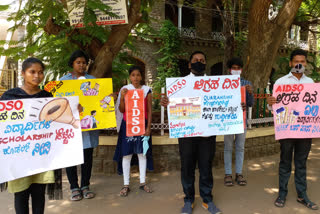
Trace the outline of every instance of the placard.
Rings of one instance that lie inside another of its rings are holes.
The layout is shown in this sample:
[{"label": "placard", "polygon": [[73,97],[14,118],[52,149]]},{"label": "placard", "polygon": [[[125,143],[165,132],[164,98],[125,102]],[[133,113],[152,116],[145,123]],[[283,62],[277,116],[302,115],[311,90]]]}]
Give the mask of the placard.
[{"label": "placard", "polygon": [[320,102],[319,98],[320,84],[316,83],[309,83],[307,84],[277,85],[274,85],[273,96],[276,97],[276,104],[272,105],[273,110],[275,129],[275,136],[276,140],[282,139],[293,138],[316,138],[320,137],[320,125],[319,106]]},{"label": "placard", "polygon": [[126,135],[129,136],[140,136],[144,134],[145,134],[145,110],[144,95],[144,91],[141,89],[137,89],[135,90],[128,90],[128,91],[125,96],[125,105],[126,119]]},{"label": "placard", "polygon": [[79,99],[77,96],[65,98],[49,98],[25,99],[0,102],[0,166],[0,183],[35,174],[51,170],[82,164],[83,162],[83,148],[79,114],[77,107]]},{"label": "placard", "polygon": [[199,136],[206,136],[232,134],[244,133],[243,120],[243,114],[241,106],[240,79],[239,75],[213,76],[206,76],[198,77],[189,75],[189,76],[181,78],[166,78],[166,85],[167,95],[169,99],[168,112],[170,138],[192,137]]},{"label": "placard", "polygon": [[88,79],[74,80],[52,81],[45,85],[45,90],[53,94],[54,97],[60,97],[79,96],[80,104],[84,107],[83,112],[80,113],[81,123],[81,127],[83,131],[103,129],[114,127],[116,127],[115,108],[114,104],[114,100],[112,96],[109,95],[113,93],[112,78],[102,78],[100,79]]}]

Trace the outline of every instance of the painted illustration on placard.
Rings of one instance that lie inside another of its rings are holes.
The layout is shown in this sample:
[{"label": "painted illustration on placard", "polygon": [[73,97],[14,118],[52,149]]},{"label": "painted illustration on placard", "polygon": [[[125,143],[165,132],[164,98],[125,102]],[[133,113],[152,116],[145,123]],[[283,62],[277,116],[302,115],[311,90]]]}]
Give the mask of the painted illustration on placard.
[{"label": "painted illustration on placard", "polygon": [[111,112],[115,111],[115,107],[111,105],[110,104],[110,103],[112,99],[110,96],[106,96],[101,100],[100,101],[101,105],[100,105],[102,108],[103,109],[102,112]]},{"label": "painted illustration on placard", "polygon": [[201,97],[195,97],[189,98],[191,97],[187,98],[172,98],[170,99],[169,110],[170,118],[173,120],[177,120],[192,119],[190,120],[196,119],[200,119],[201,117]]},{"label": "painted illustration on placard", "polygon": [[98,128],[97,124],[99,124],[99,120],[98,122],[96,118],[95,119],[96,114],[96,110],[92,110],[94,111],[91,111],[91,115],[88,115],[82,118],[81,121],[81,129],[93,129]]},{"label": "painted illustration on placard", "polygon": [[[53,94],[54,97],[58,97],[60,98],[72,96],[79,96],[79,103],[82,107],[82,111],[80,113],[80,122],[78,122],[79,127],[81,126],[83,131],[87,131],[97,129],[103,129],[107,128],[116,127],[115,113],[115,109],[113,95],[113,87],[111,78],[102,78],[100,79],[84,79],[56,81],[49,82],[45,87],[45,90]],[[95,118],[97,122],[95,127],[94,124],[93,126]],[[93,111],[95,111],[94,116],[92,114]]]},{"label": "painted illustration on placard", "polygon": [[95,96],[99,94],[99,89],[100,85],[97,83],[96,82],[93,88],[91,88],[91,81],[87,81],[89,82],[84,82],[80,85],[80,89],[83,93],[84,96]]},{"label": "painted illustration on placard", "polygon": [[74,118],[68,99],[64,98],[58,98],[52,100],[43,106],[42,110],[40,112],[39,117],[39,121],[44,121],[42,120],[49,121],[53,121],[72,125],[75,128],[79,128],[80,121],[79,120]]},{"label": "painted illustration on placard", "polygon": [[276,109],[275,114],[276,120],[276,124],[294,124],[299,116],[300,114],[300,112],[294,109],[290,109],[289,111],[288,107],[285,107],[281,106],[281,107]]}]

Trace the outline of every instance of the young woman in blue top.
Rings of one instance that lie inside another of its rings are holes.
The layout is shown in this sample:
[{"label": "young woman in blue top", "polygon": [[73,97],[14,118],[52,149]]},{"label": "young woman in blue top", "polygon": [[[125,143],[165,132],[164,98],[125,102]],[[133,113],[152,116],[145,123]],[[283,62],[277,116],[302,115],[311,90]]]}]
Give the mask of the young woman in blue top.
[{"label": "young woman in blue top", "polygon": [[[93,155],[93,149],[98,146],[99,138],[99,131],[93,130],[95,131],[88,131],[82,132],[83,145],[84,151],[84,162],[81,166],[81,183],[79,187],[78,181],[77,170],[77,166],[74,166],[66,168],[67,176],[70,184],[71,194],[71,201],[78,201],[83,198],[90,199],[95,197],[95,193],[89,190],[92,167]],[[76,50],[71,56],[69,60],[69,66],[74,69],[69,73],[59,79],[62,80],[88,79],[95,79],[95,76],[90,75],[86,72],[89,59],[87,55],[81,50]]]}]

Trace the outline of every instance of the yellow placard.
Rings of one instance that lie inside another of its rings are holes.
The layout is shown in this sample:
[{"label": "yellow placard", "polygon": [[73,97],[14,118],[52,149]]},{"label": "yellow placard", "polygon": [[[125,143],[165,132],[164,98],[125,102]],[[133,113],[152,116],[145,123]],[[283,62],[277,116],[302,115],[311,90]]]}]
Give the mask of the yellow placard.
[{"label": "yellow placard", "polygon": [[45,90],[53,94],[54,97],[79,96],[79,101],[83,108],[83,110],[80,114],[81,125],[82,131],[86,131],[116,127],[115,108],[114,104],[114,100],[112,96],[110,96],[113,92],[112,78],[103,78],[101,79],[88,79],[74,80],[52,81],[45,85]]}]

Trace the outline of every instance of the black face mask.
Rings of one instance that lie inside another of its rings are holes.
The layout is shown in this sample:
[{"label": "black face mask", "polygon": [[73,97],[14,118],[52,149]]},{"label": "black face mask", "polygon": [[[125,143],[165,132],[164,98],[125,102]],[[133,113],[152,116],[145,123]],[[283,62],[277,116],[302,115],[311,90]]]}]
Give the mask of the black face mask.
[{"label": "black face mask", "polygon": [[202,75],[204,72],[206,68],[206,64],[204,64],[200,62],[195,62],[197,63],[191,63],[191,69],[197,73],[195,74],[199,74]]}]

